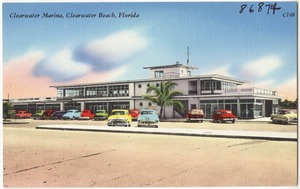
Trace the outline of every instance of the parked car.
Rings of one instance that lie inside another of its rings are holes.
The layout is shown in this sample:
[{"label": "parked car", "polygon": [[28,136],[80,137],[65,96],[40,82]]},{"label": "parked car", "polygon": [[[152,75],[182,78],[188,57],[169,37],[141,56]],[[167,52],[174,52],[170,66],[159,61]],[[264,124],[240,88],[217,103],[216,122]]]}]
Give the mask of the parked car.
[{"label": "parked car", "polygon": [[55,111],[50,117],[50,119],[62,119],[63,115],[68,112],[66,111]]},{"label": "parked car", "polygon": [[186,116],[187,117],[187,121],[198,121],[203,122],[204,118],[204,113],[202,109],[193,109],[189,110]]},{"label": "parked car", "polygon": [[67,119],[73,119],[71,120],[77,119],[81,116],[80,115],[81,112],[75,109],[71,109],[66,112],[68,113],[66,113],[61,117],[66,120]]},{"label": "parked car", "polygon": [[49,119],[51,116],[55,111],[56,110],[45,110],[41,117],[41,119]]},{"label": "parked car", "polygon": [[151,109],[145,109],[141,110],[139,115],[137,119],[137,125],[138,127],[145,126],[153,126],[157,128],[158,128],[159,121],[159,117],[156,111]]},{"label": "parked car", "polygon": [[297,123],[297,110],[295,109],[282,109],[278,111],[277,114],[273,114],[271,115],[271,119],[273,123],[286,123],[284,124],[293,123]]},{"label": "parked car", "polygon": [[94,119],[97,120],[106,120],[108,118],[108,114],[106,110],[97,110],[95,114],[95,115]]},{"label": "parked car", "polygon": [[235,122],[237,118],[237,116],[233,114],[230,110],[220,109],[222,110],[215,110],[217,111],[213,112],[212,117],[214,124],[215,122],[219,122],[223,123],[227,121],[231,121],[232,123],[236,123]]},{"label": "parked car", "polygon": [[110,116],[108,118],[108,126],[126,126],[130,127],[132,122],[132,120],[131,115],[130,115],[128,110],[122,109],[114,109],[116,110],[112,110],[112,112]]},{"label": "parked car", "polygon": [[34,113],[32,117],[34,118],[32,119],[40,119],[43,115],[45,111],[46,110],[38,110],[35,114]]},{"label": "parked car", "polygon": [[83,120],[83,119],[87,120],[92,119],[94,119],[95,115],[96,114],[93,114],[91,110],[83,110],[80,115],[79,119]]},{"label": "parked car", "polygon": [[16,118],[31,118],[32,114],[26,111],[19,111],[15,114]]},{"label": "parked car", "polygon": [[132,118],[132,120],[137,120],[140,113],[141,112],[137,109],[131,109],[129,112]]}]

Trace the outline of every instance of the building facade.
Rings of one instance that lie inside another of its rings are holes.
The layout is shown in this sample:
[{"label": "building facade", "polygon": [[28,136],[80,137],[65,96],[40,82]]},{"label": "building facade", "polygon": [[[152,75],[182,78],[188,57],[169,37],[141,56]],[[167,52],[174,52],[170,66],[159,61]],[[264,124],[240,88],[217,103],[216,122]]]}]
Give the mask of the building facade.
[{"label": "building facade", "polygon": [[150,79],[145,79],[124,81],[81,84],[49,86],[57,89],[57,97],[22,99],[14,99],[10,100],[13,104],[16,110],[27,110],[33,113],[38,110],[43,109],[65,110],[72,109],[79,109],[77,110],[89,109],[94,112],[98,109],[104,109],[110,112],[114,109],[120,108],[123,109],[142,109],[151,106],[159,111],[159,107],[152,103],[143,99],[147,89],[151,85],[160,86],[161,82],[170,80],[178,84],[174,90],[182,91],[183,95],[175,97],[185,105],[185,112],[180,112],[172,107],[166,107],[164,114],[165,118],[184,118],[189,109],[203,109],[205,113],[205,118],[210,118],[213,111],[217,109],[229,109],[240,118],[249,118],[268,117],[277,111],[279,97],[276,91],[261,89],[253,87],[251,88],[244,88],[245,81],[216,74],[192,76],[190,71],[196,68],[177,63],[172,65],[148,67],[143,68],[150,70]]}]

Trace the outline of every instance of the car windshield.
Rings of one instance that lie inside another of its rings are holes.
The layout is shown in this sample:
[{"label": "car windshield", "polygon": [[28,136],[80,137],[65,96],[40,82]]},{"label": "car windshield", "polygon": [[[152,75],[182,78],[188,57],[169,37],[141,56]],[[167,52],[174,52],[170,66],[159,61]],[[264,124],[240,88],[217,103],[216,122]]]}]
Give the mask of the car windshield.
[{"label": "car windshield", "polygon": [[123,111],[116,111],[112,112],[112,115],[125,115],[125,112]]},{"label": "car windshield", "polygon": [[224,111],[219,113],[223,114],[232,114],[232,112],[230,111]]},{"label": "car windshield", "polygon": [[282,115],[290,113],[289,112],[285,110],[280,110],[279,109],[278,114]]},{"label": "car windshield", "polygon": [[104,111],[102,110],[97,110],[97,113],[104,113]]},{"label": "car windshield", "polygon": [[193,110],[192,109],[191,114],[203,114],[203,111],[201,110]]},{"label": "car windshield", "polygon": [[143,111],[142,110],[141,115],[153,114],[153,112],[151,111]]}]

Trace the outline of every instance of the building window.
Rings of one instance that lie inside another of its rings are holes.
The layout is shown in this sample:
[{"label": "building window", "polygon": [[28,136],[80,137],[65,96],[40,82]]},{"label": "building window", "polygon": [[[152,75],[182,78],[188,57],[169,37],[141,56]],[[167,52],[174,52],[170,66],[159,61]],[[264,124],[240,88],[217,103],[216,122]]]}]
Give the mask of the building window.
[{"label": "building window", "polygon": [[83,88],[66,88],[68,89],[64,89],[63,96],[66,97],[83,97],[83,90],[84,92]]},{"label": "building window", "polygon": [[113,86],[109,86],[109,96],[129,96],[129,85],[111,85]]},{"label": "building window", "polygon": [[152,103],[150,102],[149,101],[148,106],[152,106]]},{"label": "building window", "polygon": [[140,84],[139,83],[138,88],[141,88],[143,86]]},{"label": "building window", "polygon": [[141,101],[139,104],[142,108],[143,104]]},{"label": "building window", "polygon": [[156,83],[156,87],[159,87],[161,85],[158,83]]},{"label": "building window", "polygon": [[157,78],[163,78],[164,74],[164,71],[162,70],[158,70],[160,71],[155,71],[154,73],[154,77]]}]

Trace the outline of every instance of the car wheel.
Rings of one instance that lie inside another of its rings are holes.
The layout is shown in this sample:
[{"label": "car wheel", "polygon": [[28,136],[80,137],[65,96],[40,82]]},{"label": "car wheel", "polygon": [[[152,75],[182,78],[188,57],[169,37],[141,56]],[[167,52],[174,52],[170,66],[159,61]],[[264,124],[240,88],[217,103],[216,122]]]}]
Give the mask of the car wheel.
[{"label": "car wheel", "polygon": [[233,120],[232,122],[234,125],[235,121],[235,120]]}]

